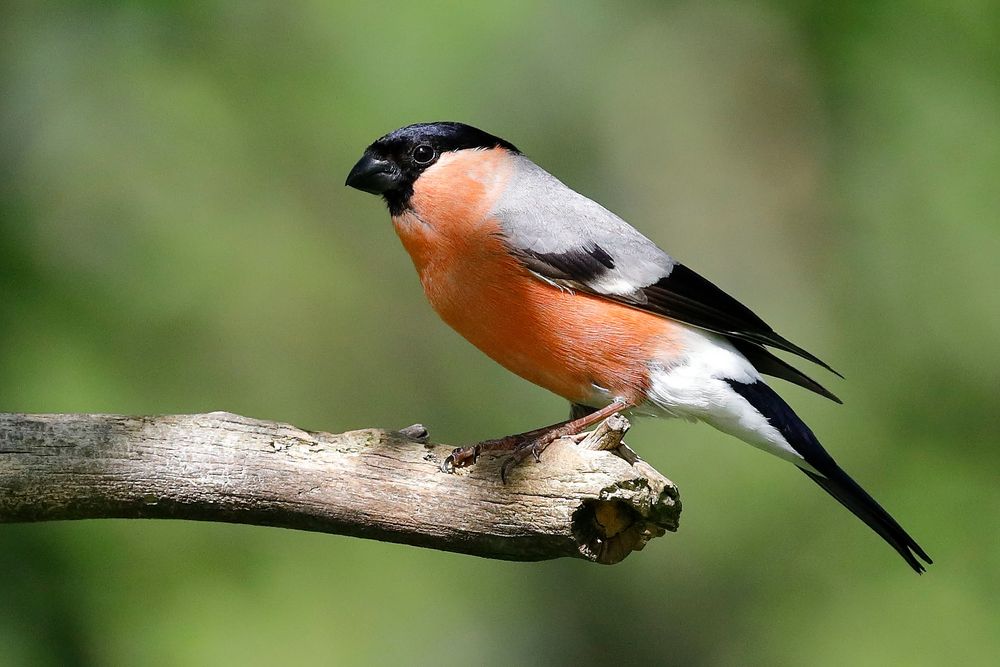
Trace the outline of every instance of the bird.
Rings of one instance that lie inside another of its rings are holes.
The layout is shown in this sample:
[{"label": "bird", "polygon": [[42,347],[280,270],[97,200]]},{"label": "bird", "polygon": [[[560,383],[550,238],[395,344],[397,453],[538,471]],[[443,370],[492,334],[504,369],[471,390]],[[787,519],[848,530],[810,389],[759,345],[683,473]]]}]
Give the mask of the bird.
[{"label": "bird", "polygon": [[762,378],[766,375],[786,380],[839,403],[838,397],[769,349],[790,353],[838,375],[827,363],[785,338],[744,305],[667,253],[625,220],[559,181],[508,141],[461,122],[411,123],[372,142],[350,171],[345,185],[383,198],[395,230],[416,269],[426,297],[444,322],[504,368],[570,401],[570,421],[454,450],[444,470],[473,464],[482,451],[513,449],[517,461],[540,452],[556,437],[577,433],[616,411],[704,422],[795,466],[872,529],[919,574],[933,561],[888,512],[843,470],[794,411]]}]

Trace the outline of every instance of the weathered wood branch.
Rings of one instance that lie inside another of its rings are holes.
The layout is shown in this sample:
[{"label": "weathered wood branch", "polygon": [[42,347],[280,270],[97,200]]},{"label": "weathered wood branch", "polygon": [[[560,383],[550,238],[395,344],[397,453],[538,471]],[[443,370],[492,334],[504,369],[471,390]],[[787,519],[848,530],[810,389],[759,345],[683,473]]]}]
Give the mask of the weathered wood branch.
[{"label": "weathered wood branch", "polygon": [[198,415],[139,417],[108,415],[44,415],[0,414],[0,523],[91,518],[166,518],[233,522],[336,533],[511,560],[538,560],[570,556],[612,564],[668,530],[676,530],[680,509],[677,488],[620,442],[628,423],[616,414],[579,445],[565,439],[547,448],[539,464],[530,461],[516,467],[506,485],[501,484],[498,470],[504,456],[483,456],[476,465],[449,475],[438,469],[451,447],[424,442],[426,433],[414,426],[399,432],[371,429],[335,434],[304,431],[293,426],[218,412]]}]

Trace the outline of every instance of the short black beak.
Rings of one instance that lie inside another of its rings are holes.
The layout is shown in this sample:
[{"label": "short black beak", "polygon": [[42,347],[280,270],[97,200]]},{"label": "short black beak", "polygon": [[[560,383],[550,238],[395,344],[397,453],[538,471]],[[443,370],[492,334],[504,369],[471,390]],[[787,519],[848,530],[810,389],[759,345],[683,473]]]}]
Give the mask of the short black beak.
[{"label": "short black beak", "polygon": [[390,161],[378,159],[366,153],[356,164],[349,173],[345,185],[373,194],[382,194],[398,185],[399,179],[399,172]]}]

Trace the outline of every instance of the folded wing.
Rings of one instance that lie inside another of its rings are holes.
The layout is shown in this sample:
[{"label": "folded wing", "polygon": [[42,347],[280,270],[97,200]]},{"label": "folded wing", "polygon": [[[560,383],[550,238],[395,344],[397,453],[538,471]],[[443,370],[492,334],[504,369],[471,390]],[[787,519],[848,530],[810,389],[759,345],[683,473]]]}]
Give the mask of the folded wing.
[{"label": "folded wing", "polygon": [[816,382],[767,350],[766,346],[795,354],[840,375],[822,360],[775,332],[767,323],[740,302],[669,255],[618,216],[572,190],[522,156],[516,176],[494,211],[501,224],[511,252],[538,278],[567,289],[579,290],[723,335],[763,373],[787,380],[836,401],[840,400]]}]

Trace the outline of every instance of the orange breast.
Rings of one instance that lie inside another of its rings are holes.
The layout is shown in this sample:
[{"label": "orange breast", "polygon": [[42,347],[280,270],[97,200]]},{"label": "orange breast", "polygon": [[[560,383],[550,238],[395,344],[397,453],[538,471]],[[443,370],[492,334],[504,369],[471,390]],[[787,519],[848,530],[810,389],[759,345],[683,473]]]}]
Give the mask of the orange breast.
[{"label": "orange breast", "polygon": [[572,401],[593,404],[614,396],[641,401],[648,384],[648,363],[679,348],[680,327],[670,321],[590,295],[566,292],[533,276],[506,250],[498,222],[487,214],[510,175],[506,151],[496,150],[448,154],[418,179],[409,211],[393,219],[396,230],[413,260],[429,301],[446,323],[500,364],[526,379]]}]

